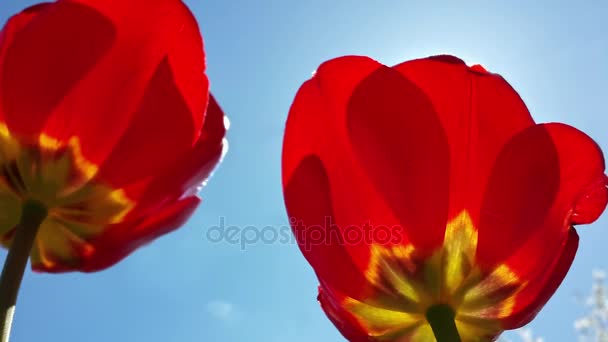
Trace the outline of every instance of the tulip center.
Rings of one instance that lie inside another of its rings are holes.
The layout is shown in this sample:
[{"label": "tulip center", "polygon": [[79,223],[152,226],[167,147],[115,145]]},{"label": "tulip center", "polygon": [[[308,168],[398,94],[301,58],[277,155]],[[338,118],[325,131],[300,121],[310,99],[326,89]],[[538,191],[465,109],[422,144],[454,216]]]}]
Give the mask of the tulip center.
[{"label": "tulip center", "polygon": [[12,135],[4,124],[0,124],[0,242],[6,246],[10,246],[15,227],[20,219],[24,205],[30,205],[34,203],[49,212],[40,227],[31,254],[32,264],[43,264],[48,269],[53,269],[57,264],[72,265],[83,257],[92,252],[92,247],[88,242],[100,234],[108,225],[121,222],[134,205],[126,196],[122,189],[115,189],[95,179],[98,167],[85,159],[81,152],[78,139],[74,137],[68,141],[61,141],[42,135],[35,141],[21,139]]},{"label": "tulip center", "polygon": [[388,247],[372,245],[370,265],[366,277],[374,289],[371,296],[362,299],[346,298],[343,304],[354,316],[370,335],[380,341],[404,340],[423,341],[454,341],[453,337],[459,335],[463,341],[483,341],[490,340],[503,330],[501,320],[512,313],[517,295],[525,285],[507,265],[498,265],[489,270],[480,268],[475,259],[478,237],[478,233],[466,211],[447,224],[443,246],[430,255],[424,256],[413,245]]}]

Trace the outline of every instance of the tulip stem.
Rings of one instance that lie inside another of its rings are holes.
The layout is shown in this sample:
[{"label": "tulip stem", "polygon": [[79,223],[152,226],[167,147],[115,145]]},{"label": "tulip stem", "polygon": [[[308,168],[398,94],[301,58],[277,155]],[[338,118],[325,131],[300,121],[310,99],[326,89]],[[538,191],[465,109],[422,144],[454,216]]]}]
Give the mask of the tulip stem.
[{"label": "tulip stem", "polygon": [[431,326],[433,332],[437,341],[438,342],[462,342],[455,323],[455,314],[453,309],[449,305],[443,304],[439,304],[431,307],[427,310],[426,315],[427,320]]},{"label": "tulip stem", "polygon": [[39,227],[47,215],[47,209],[43,204],[37,201],[28,200],[23,204],[20,222],[15,228],[14,235],[5,262],[0,278],[0,316],[0,321],[1,327],[0,334],[1,342],[7,342],[9,341],[15,307],[20,286],[31,250],[35,240]]}]

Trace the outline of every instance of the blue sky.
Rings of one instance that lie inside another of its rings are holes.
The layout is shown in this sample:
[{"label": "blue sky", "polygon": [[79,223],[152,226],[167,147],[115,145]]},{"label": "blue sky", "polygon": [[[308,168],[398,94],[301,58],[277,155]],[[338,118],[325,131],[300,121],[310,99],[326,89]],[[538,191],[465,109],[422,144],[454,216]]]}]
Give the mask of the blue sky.
[{"label": "blue sky", "polygon": [[[227,226],[286,226],[280,176],[280,156],[283,128],[289,106],[298,87],[325,60],[345,54],[368,55],[388,65],[414,58],[443,53],[458,55],[470,64],[480,63],[493,72],[501,73],[520,93],[537,122],[561,121],[587,132],[608,152],[608,115],[605,102],[608,97],[608,2],[602,1],[492,1],[454,1],[266,0],[186,1],[199,21],[205,38],[212,90],[231,119],[229,154],[203,193],[204,203],[185,227],[136,252],[117,266],[99,273],[54,275],[26,273],[17,308],[13,341],[140,341],[161,342],[240,341],[342,341],[316,304],[316,277],[293,243],[252,244],[243,249],[237,244],[215,243],[206,238],[207,231],[224,217]],[[530,327],[547,341],[575,341],[573,321],[585,311],[574,297],[589,292],[593,268],[608,268],[608,215],[604,215],[596,224],[579,228],[581,239],[579,253],[561,288]],[[1,0],[0,21],[32,2],[27,0]]]}]

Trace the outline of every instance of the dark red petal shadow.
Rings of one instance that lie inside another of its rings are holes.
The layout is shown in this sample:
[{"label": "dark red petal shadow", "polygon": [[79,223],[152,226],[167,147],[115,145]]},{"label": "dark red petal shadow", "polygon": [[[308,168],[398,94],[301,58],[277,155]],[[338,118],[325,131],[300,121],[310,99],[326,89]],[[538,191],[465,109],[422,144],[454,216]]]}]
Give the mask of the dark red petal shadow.
[{"label": "dark red petal shadow", "polygon": [[291,221],[293,232],[297,239],[301,251],[313,268],[319,278],[342,293],[355,297],[360,296],[366,284],[362,271],[355,266],[344,246],[344,240],[339,229],[332,226],[327,226],[327,222],[334,217],[331,201],[330,185],[322,162],[316,157],[312,155],[303,159],[298,167],[293,173],[284,189],[286,206]]},{"label": "dark red petal shadow", "polygon": [[[370,239],[363,239],[364,235],[370,236],[374,227],[381,225],[391,227],[400,223],[372,183],[357,159],[348,138],[347,115],[348,104],[353,91],[362,80],[379,68],[380,64],[366,57],[347,56],[329,61],[321,65],[312,79],[302,85],[291,108],[287,123],[283,151],[283,184],[285,188],[302,160],[311,155],[318,157],[322,164],[329,180],[331,193],[329,198],[333,212],[333,223],[348,240],[344,248],[350,255],[357,268],[363,272],[368,268],[370,251],[368,244]],[[407,241],[406,236],[395,243]]]},{"label": "dark red petal shadow", "polygon": [[[551,137],[543,125],[535,125],[525,130],[516,136],[505,145],[497,160],[487,186],[481,208],[479,227],[479,242],[477,252],[477,259],[483,266],[490,267],[507,259],[538,229],[550,227],[543,225],[552,207],[559,189],[560,172],[558,155]],[[555,255],[565,233],[561,226],[544,235],[547,240],[543,247],[535,251],[536,258],[531,258],[537,262],[545,261],[546,257]]]},{"label": "dark red petal shadow", "polygon": [[479,67],[469,67],[461,60],[453,56],[435,56],[406,62],[393,67],[425,93],[430,101],[447,137],[450,150],[450,192],[450,220],[466,209],[472,217],[477,224],[483,194],[495,160],[503,145],[516,134],[534,123],[525,105],[515,90],[499,75],[481,71]]},{"label": "dark red petal shadow", "polygon": [[174,164],[186,153],[192,148],[192,143],[199,133],[192,130],[194,126],[193,116],[178,89],[168,59],[165,58],[159,65],[147,88],[139,107],[132,118],[130,124],[109,156],[103,163],[99,172],[99,177],[116,188],[140,179],[154,175]]},{"label": "dark red petal shadow", "polygon": [[550,135],[558,155],[559,165],[559,190],[550,211],[542,225],[536,228],[530,236],[508,259],[507,264],[525,279],[529,279],[529,286],[518,295],[513,318],[509,319],[510,326],[515,327],[525,324],[532,319],[548,299],[557,288],[565,276],[572,262],[578,243],[578,238],[571,225],[593,222],[606,207],[608,190],[607,186],[608,182],[604,172],[605,167],[602,152],[593,140],[575,128],[563,124],[554,123],[538,125]]},{"label": "dark red petal shadow", "polygon": [[[202,40],[195,20],[185,5],[180,1],[167,0],[147,1],[119,1],[115,0],[95,1],[82,1],[65,2],[90,9],[112,24],[116,33],[111,46],[89,71],[79,79],[77,85],[64,93],[61,101],[55,106],[44,127],[44,133],[60,140],[66,140],[74,136],[79,138],[85,158],[99,165],[111,154],[130,126],[139,111],[151,113],[150,88],[158,90],[158,86],[148,84],[170,74],[175,90],[182,97],[180,101],[190,115],[192,124],[184,135],[192,138],[190,144],[194,143],[201,128],[208,99],[208,81],[204,73],[205,68]],[[67,58],[78,48],[70,45],[60,50],[60,57]],[[66,20],[56,25],[64,26],[69,33],[74,35],[73,21]],[[149,120],[159,119],[156,112]],[[172,113],[165,112],[164,117],[169,119]],[[155,104],[165,104],[160,98]],[[63,2],[53,4],[54,8]],[[172,95],[170,103],[176,100]]]},{"label": "dark red petal shadow", "polygon": [[[3,77],[2,74],[2,65],[4,62],[7,49],[12,43],[16,35],[39,13],[49,6],[49,3],[42,3],[27,8],[21,12],[9,18],[5,25],[0,32],[0,81]],[[3,113],[2,97],[0,92],[0,121],[5,123],[5,116]]]},{"label": "dark red petal shadow", "polygon": [[206,115],[204,125],[197,142],[193,147],[161,173],[142,183],[134,183],[132,188],[127,188],[128,194],[137,200],[137,206],[133,212],[134,216],[144,215],[148,212],[154,211],[161,206],[184,196],[194,195],[218,164],[226,147],[223,142],[226,130],[223,112],[214,97],[210,96],[209,104]]},{"label": "dark red petal shadow", "polygon": [[91,8],[74,2],[58,2],[52,4],[36,7],[26,12],[28,22],[15,32],[12,37],[1,62],[0,97],[5,118],[11,131],[26,135],[39,133],[54,109],[66,95],[96,64],[108,51],[115,40],[116,32],[112,22]]},{"label": "dark red petal shadow", "polygon": [[431,251],[443,243],[448,211],[450,162],[448,142],[432,104],[421,90],[399,73],[388,67],[381,67],[358,84],[348,104],[347,122],[350,141],[362,167],[404,227],[411,242],[419,248]]}]

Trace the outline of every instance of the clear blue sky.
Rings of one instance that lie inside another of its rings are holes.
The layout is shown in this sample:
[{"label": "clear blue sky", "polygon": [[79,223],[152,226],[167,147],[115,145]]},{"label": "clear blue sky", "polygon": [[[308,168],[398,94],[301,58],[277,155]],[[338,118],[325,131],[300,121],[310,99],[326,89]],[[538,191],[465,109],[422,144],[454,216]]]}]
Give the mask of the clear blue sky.
[{"label": "clear blue sky", "polygon": [[[413,58],[442,53],[456,54],[470,64],[481,63],[491,71],[501,73],[521,94],[537,122],[560,121],[576,126],[597,140],[604,150],[608,152],[608,20],[608,2],[604,1],[484,1],[456,1],[264,0],[186,1],[198,19],[205,38],[212,90],[231,119],[230,152],[203,193],[204,203],[184,228],[142,249],[115,267],[96,274],[49,275],[26,273],[16,313],[14,341],[114,341],[187,342],[214,341],[257,341],[280,342],[341,341],[341,337],[321,312],[315,299],[317,280],[295,245],[256,243],[243,250],[237,245],[207,241],[206,231],[224,217],[228,225],[286,226],[280,176],[280,156],[283,128],[289,106],[298,87],[324,60],[346,54],[364,54],[390,65]],[[589,291],[593,268],[608,268],[608,214],[593,225],[580,228],[581,242],[579,252],[564,284],[530,327],[549,341],[575,341],[572,321],[585,311],[574,298]],[[29,0],[1,0],[0,21],[33,2]]]}]

